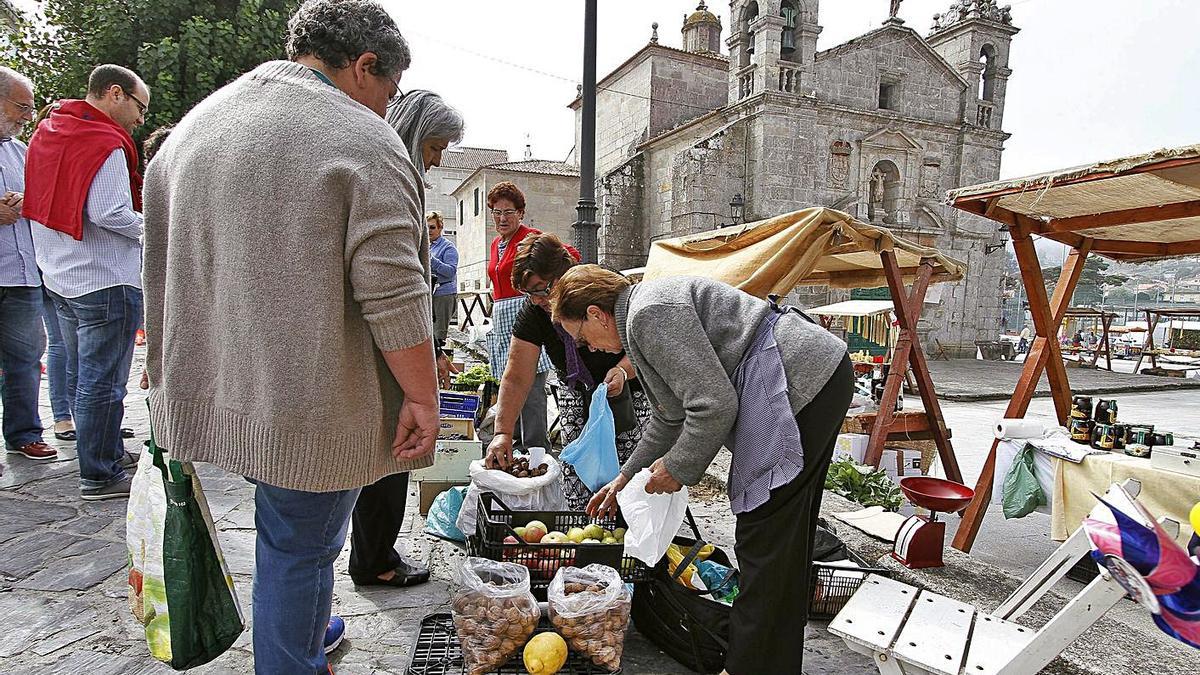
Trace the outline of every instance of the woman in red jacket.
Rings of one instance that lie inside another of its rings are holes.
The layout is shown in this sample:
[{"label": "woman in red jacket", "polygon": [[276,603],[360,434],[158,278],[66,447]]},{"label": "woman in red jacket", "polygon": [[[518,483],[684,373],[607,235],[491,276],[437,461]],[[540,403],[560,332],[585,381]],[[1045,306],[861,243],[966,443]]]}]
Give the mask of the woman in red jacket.
[{"label": "woman in red jacket", "polygon": [[[507,362],[513,327],[518,313],[525,303],[523,295],[513,287],[511,276],[518,243],[528,235],[542,232],[523,223],[526,203],[524,194],[514,183],[506,181],[493,186],[487,196],[487,204],[498,234],[491,242],[487,270],[493,293],[492,329],[486,339],[493,378],[500,380]],[[517,445],[521,447],[550,447],[547,433],[546,374],[550,367],[549,359],[543,350],[539,358],[536,377],[522,408],[517,427],[520,431],[521,440]]]}]

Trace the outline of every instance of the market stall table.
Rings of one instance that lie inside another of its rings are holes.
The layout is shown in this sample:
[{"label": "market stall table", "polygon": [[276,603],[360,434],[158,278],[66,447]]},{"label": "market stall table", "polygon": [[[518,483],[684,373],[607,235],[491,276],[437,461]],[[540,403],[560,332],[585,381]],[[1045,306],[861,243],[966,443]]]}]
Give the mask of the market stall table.
[{"label": "market stall table", "polygon": [[[1133,262],[1200,254],[1200,144],[1164,150],[1027,177],[1000,181],[952,190],[948,196],[953,207],[996,221],[1010,236],[1037,331],[1004,418],[1023,418],[1044,370],[1049,382],[1059,424],[1066,425],[1070,408],[1071,391],[1057,335],[1090,252],[1118,261]],[[976,487],[976,498],[968,508],[953,545],[964,552],[971,549],[990,500],[996,466],[996,444],[992,446]],[[1071,248],[1050,298],[1047,293],[1033,237],[1047,238]]]},{"label": "market stall table", "polygon": [[756,222],[730,226],[686,237],[658,240],[651,246],[643,279],[682,275],[699,275],[719,280],[759,297],[784,296],[800,285],[826,285],[837,289],[888,286],[899,330],[892,353],[892,365],[880,400],[878,421],[873,425],[865,459],[867,463],[878,467],[887,438],[897,425],[895,407],[901,387],[910,368],[917,381],[925,416],[948,479],[962,481],[916,328],[929,284],[962,279],[965,265],[933,249],[901,238],[887,229],[858,221],[846,213],[824,208],[810,208]]},{"label": "market stall table", "polygon": [[1155,518],[1168,517],[1181,524],[1178,542],[1185,545],[1193,533],[1189,523],[1189,512],[1200,497],[1200,477],[1154,468],[1150,459],[1130,456],[1115,452],[1088,455],[1080,464],[1055,458],[1054,490],[1051,505],[1051,538],[1059,542],[1070,536],[1097,503],[1095,495],[1102,494],[1111,483],[1120,483],[1129,478],[1137,479],[1143,487],[1139,500]]},{"label": "market stall table", "polygon": [[1085,363],[1084,354],[1091,353],[1091,361],[1086,363],[1091,367],[1097,367],[1100,355],[1103,353],[1106,359],[1106,369],[1112,372],[1112,354],[1110,338],[1111,325],[1117,315],[1112,312],[1104,311],[1090,307],[1072,307],[1067,309],[1064,315],[1064,324],[1075,323],[1082,319],[1091,319],[1100,323],[1102,332],[1099,338],[1099,343],[1094,346],[1062,346],[1064,353],[1072,353],[1077,354],[1080,363]]},{"label": "market stall table", "polygon": [[[1144,357],[1149,356],[1152,368],[1158,369],[1158,356],[1176,355],[1178,351],[1173,348],[1174,327],[1176,320],[1187,319],[1195,319],[1200,320],[1200,310],[1193,309],[1159,308],[1144,308],[1148,329],[1143,348],[1134,369],[1134,373],[1140,373]],[[1159,322],[1165,317],[1168,321],[1168,331],[1162,349],[1155,346],[1154,332]],[[1180,350],[1179,355],[1191,357],[1198,355],[1196,350]],[[1181,364],[1174,362],[1179,365],[1198,367],[1192,364]],[[1170,362],[1169,358],[1164,360]]]}]

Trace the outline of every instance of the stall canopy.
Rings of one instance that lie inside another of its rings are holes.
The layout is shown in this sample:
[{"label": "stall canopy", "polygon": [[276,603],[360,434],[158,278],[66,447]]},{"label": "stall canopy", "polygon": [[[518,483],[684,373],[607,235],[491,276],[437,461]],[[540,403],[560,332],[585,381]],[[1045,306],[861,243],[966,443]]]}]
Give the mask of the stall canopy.
[{"label": "stall canopy", "polygon": [[[1004,414],[1005,418],[1023,418],[1044,369],[1048,379],[1059,423],[1065,425],[1069,415],[1071,391],[1057,335],[1089,252],[1116,260],[1137,261],[1200,254],[1200,144],[1169,149],[1032,176],[966,187],[949,192],[949,201],[957,208],[992,219],[1010,232],[1037,333],[1032,343],[1014,393]],[[997,446],[994,442],[977,484],[974,497],[955,536],[954,547],[970,551],[990,500]],[[1052,295],[1048,297],[1033,238],[1038,235],[1067,245],[1072,249],[1063,266]]]},{"label": "stall canopy", "polygon": [[880,253],[891,250],[906,283],[915,280],[924,261],[932,266],[931,283],[960,280],[965,270],[964,264],[933,249],[902,239],[885,228],[867,225],[842,212],[823,208],[810,208],[751,223],[729,226],[689,236],[657,241],[651,247],[643,279],[683,275],[699,275],[723,281],[759,297],[775,294],[782,296],[801,285],[826,285],[837,288],[864,288],[884,286],[888,283]]},{"label": "stall canopy", "polygon": [[1135,261],[1200,253],[1200,144],[1153,152],[1029,177],[992,182],[951,191],[949,197],[954,206],[1077,248],[1088,245],[1091,252],[1116,260]]}]

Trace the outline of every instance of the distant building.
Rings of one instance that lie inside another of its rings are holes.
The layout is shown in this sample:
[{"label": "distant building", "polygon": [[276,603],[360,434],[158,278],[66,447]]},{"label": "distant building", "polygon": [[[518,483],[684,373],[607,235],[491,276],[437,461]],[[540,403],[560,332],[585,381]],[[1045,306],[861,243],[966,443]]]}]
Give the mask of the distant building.
[{"label": "distant building", "polygon": [[459,219],[457,241],[460,259],[458,276],[460,291],[480,291],[489,288],[486,267],[490,244],[495,235],[494,222],[487,210],[486,199],[488,191],[498,182],[511,181],[521,189],[526,198],[525,224],[546,232],[553,232],[569,244],[574,240],[572,225],[576,219],[576,206],[579,195],[579,169],[576,165],[555,161],[531,159],[522,161],[498,163],[479,167],[454,189],[451,196],[457,205]]},{"label": "distant building", "polygon": [[1004,140],[1003,121],[1011,38],[1017,33],[1008,10],[992,0],[955,0],[924,35],[891,16],[878,29],[818,52],[818,0],[732,0],[726,54],[721,54],[721,20],[702,3],[682,22],[682,49],[659,44],[656,24],[650,42],[598,83],[596,133],[597,190],[600,261],[619,269],[643,265],[652,241],[707,230],[730,222],[730,203],[737,194],[745,198],[745,220],[756,220],[811,206],[836,208],[965,261],[967,278],[938,292],[942,301],[924,312],[920,327],[953,351],[973,356],[976,340],[994,340],[1000,329],[1004,254],[988,255],[987,245],[1004,241],[995,223],[944,205],[947,189],[998,179]]},{"label": "distant building", "polygon": [[458,146],[444,151],[442,155],[441,166],[430,168],[426,174],[426,182],[433,187],[426,190],[426,211],[438,210],[443,214],[445,226],[444,235],[457,243],[456,236],[460,216],[458,203],[451,195],[455,189],[479,167],[508,161],[507,150]]}]

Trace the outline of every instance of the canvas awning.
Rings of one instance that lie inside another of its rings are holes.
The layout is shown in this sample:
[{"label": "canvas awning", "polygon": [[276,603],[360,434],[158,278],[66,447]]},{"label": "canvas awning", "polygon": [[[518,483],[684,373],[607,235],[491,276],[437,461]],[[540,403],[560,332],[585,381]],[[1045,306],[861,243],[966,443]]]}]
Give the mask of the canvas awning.
[{"label": "canvas awning", "polygon": [[964,263],[944,255],[939,251],[901,238],[886,228],[865,224],[842,212],[823,208],[810,208],[751,223],[729,226],[694,235],[657,241],[651,247],[643,279],[685,275],[703,276],[726,282],[761,298],[771,294],[785,295],[800,285],[826,285],[837,288],[867,288],[887,285],[880,253],[893,250],[905,282],[915,279],[923,260],[929,260],[933,268],[931,283],[962,280],[966,267]]},{"label": "canvas awning", "polygon": [[849,300],[806,310],[808,314],[815,315],[837,317],[865,317],[893,312],[893,303],[889,300]]},{"label": "canvas awning", "polygon": [[1022,178],[1003,180],[950,191],[949,200],[955,207],[1080,249],[1090,242],[1090,251],[1117,260],[1132,261],[1200,254],[1200,144],[1145,153],[1129,157]]}]

